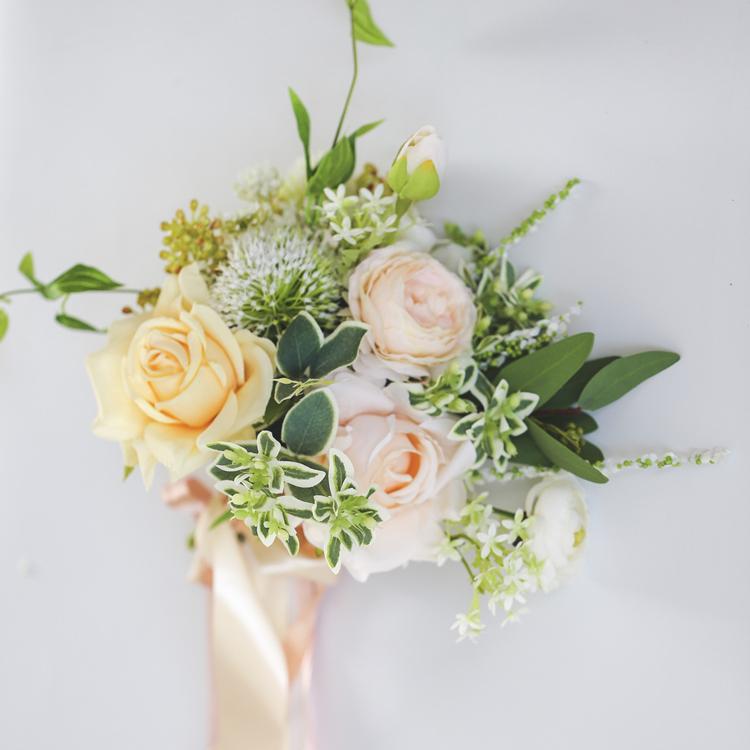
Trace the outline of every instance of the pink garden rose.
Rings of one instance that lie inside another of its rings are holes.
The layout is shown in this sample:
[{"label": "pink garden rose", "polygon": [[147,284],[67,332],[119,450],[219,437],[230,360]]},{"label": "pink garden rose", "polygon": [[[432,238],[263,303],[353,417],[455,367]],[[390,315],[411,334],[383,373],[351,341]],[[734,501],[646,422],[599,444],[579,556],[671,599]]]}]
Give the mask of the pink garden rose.
[{"label": "pink garden rose", "polygon": [[449,361],[470,351],[476,313],[470,292],[460,279],[435,259],[408,241],[399,241],[388,247],[375,250],[356,267],[349,281],[348,300],[353,318],[369,325],[370,329],[366,338],[373,355],[387,368],[400,376],[423,377],[443,367]]},{"label": "pink garden rose", "polygon": [[[474,461],[475,453],[471,443],[450,441],[447,436],[456,420],[447,417],[435,418],[411,408],[405,387],[398,382],[382,388],[362,377],[345,372],[338,375],[330,388],[339,408],[339,428],[333,446],[344,452],[352,462],[356,481],[363,492],[372,484],[378,487],[371,500],[379,509],[383,522],[375,529],[373,544],[344,552],[343,564],[356,579],[364,580],[372,573],[390,570],[413,560],[434,560],[436,547],[442,539],[441,520],[458,518],[466,499],[463,477]],[[325,537],[315,523],[305,522],[305,534],[315,545],[322,546]]]}]

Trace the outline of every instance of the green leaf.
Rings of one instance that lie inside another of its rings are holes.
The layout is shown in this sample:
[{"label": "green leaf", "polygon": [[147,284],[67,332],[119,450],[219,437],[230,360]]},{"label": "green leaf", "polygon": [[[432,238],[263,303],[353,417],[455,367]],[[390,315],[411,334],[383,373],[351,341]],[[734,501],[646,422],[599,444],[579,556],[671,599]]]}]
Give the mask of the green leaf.
[{"label": "green leaf", "polygon": [[333,496],[337,496],[344,484],[351,469],[351,465],[347,465],[348,460],[342,452],[334,449],[329,452],[329,459],[330,463],[328,471],[328,478],[330,490]]},{"label": "green leaf", "polygon": [[280,461],[280,465],[284,473],[284,478],[287,484],[294,486],[305,488],[310,488],[318,486],[325,475],[325,472],[320,470],[309,467],[301,463],[293,461]]},{"label": "green leaf", "polygon": [[349,137],[350,139],[355,140],[370,132],[384,122],[384,118],[361,126],[352,133]]},{"label": "green leaf", "polygon": [[521,358],[500,369],[499,378],[508,381],[510,391],[527,391],[539,395],[539,407],[549,399],[580,369],[593,348],[594,338],[593,333],[581,333],[561,340]]},{"label": "green leaf", "polygon": [[308,182],[308,193],[313,195],[321,193],[325,187],[335,187],[347,181],[353,173],[355,165],[355,153],[351,138],[341,138],[334,147],[325,154],[315,168],[312,176]]},{"label": "green leaf", "polygon": [[309,113],[299,97],[293,89],[289,87],[289,94],[297,126],[298,133],[303,146],[307,173],[309,179],[311,170],[310,153],[310,135],[311,127]]},{"label": "green leaf", "polygon": [[324,337],[320,328],[314,319],[306,312],[301,312],[291,322],[280,338],[277,350],[277,358],[279,370],[290,378],[299,378],[310,364],[322,345]]},{"label": "green leaf", "polygon": [[306,456],[313,456],[324,452],[331,442],[336,434],[338,419],[338,409],[335,401],[329,390],[323,389],[308,394],[288,412],[283,422],[281,436],[284,443],[293,453]]},{"label": "green leaf", "polygon": [[537,414],[538,418],[545,423],[553,425],[563,430],[565,430],[571,423],[580,428],[585,435],[598,429],[598,423],[588,413],[571,411],[569,412],[564,411],[553,413],[546,410]]},{"label": "green leaf", "polygon": [[617,359],[602,369],[591,379],[583,390],[579,399],[579,404],[586,409],[593,410],[601,408],[615,401],[644,381],[678,362],[680,358],[676,353],[664,351],[649,351]]},{"label": "green leaf", "polygon": [[577,403],[583,389],[595,374],[604,367],[619,358],[615,356],[610,356],[586,361],[570,380],[550,399],[546,403],[546,408],[550,409],[571,407]]},{"label": "green leaf", "polygon": [[104,331],[80,319],[63,313],[59,313],[54,317],[57,323],[65,327],[76,330],[94,332],[99,333],[103,333]]},{"label": "green leaf", "polygon": [[105,273],[93,267],[81,264],[77,264],[61,274],[43,288],[42,293],[47,299],[55,299],[68,294],[92,291],[106,291],[121,287],[121,283],[115,281]]},{"label": "green leaf", "polygon": [[19,272],[33,284],[37,289],[41,289],[42,285],[35,276],[35,271],[33,257],[31,252],[27,252],[23,257],[18,267]]},{"label": "green leaf", "polygon": [[340,562],[341,544],[339,539],[334,536],[330,536],[325,548],[325,559],[332,571],[337,572],[340,568]]},{"label": "green leaf", "polygon": [[136,468],[135,466],[127,466],[127,465],[123,467],[123,476],[122,480],[123,482],[127,480]]},{"label": "green leaf", "polygon": [[531,437],[528,432],[513,438],[513,443],[517,451],[516,455],[511,458],[511,461],[518,464],[533,466],[548,467],[552,465],[548,458],[539,449]]},{"label": "green leaf", "polygon": [[357,357],[361,342],[368,329],[368,325],[355,321],[346,321],[340,325],[325,341],[315,356],[310,367],[310,374],[312,378],[319,378],[337,369],[351,364]]},{"label": "green leaf", "polygon": [[277,382],[275,386],[274,397],[276,403],[280,404],[293,396],[297,388],[296,383],[291,383]]},{"label": "green leaf", "polygon": [[597,483],[608,483],[608,478],[595,468],[586,460],[572,451],[545,431],[541,425],[535,420],[529,420],[528,429],[531,436],[539,450],[556,466],[589,481]]},{"label": "green leaf", "polygon": [[213,520],[209,527],[209,530],[213,530],[224,523],[232,519],[233,515],[231,511],[228,510]]},{"label": "green leaf", "polygon": [[583,445],[580,452],[580,456],[592,463],[596,463],[604,460],[604,455],[599,447],[587,441]]},{"label": "green leaf", "polygon": [[9,324],[9,317],[6,310],[0,307],[0,341],[3,340],[7,332]]},{"label": "green leaf", "polygon": [[364,43],[381,46],[394,46],[392,42],[388,39],[372,18],[371,11],[367,0],[350,0],[350,4],[352,16],[354,38]]}]

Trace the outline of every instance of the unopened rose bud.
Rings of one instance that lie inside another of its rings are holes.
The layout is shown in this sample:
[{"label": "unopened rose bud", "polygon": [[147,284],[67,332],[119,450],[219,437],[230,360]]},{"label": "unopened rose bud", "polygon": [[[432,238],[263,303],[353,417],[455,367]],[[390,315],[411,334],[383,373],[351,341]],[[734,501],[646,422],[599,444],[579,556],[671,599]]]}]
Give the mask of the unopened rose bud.
[{"label": "unopened rose bud", "polygon": [[388,183],[400,198],[413,201],[427,200],[438,193],[445,162],[445,148],[443,142],[432,126],[424,126],[408,139],[401,148],[387,176]]}]

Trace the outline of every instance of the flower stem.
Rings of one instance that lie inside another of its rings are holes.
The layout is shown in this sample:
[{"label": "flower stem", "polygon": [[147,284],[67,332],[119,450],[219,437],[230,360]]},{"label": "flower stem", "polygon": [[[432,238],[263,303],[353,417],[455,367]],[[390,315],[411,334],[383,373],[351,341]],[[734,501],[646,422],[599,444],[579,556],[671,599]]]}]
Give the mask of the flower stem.
[{"label": "flower stem", "polygon": [[357,45],[355,35],[354,16],[352,7],[350,5],[351,32],[351,36],[353,60],[353,75],[343,109],[338,124],[333,141],[332,148],[337,144],[349,106],[351,101],[358,76],[358,64]]},{"label": "flower stem", "polygon": [[509,519],[515,519],[515,513],[510,511],[493,506],[493,513],[494,513],[501,517]]}]

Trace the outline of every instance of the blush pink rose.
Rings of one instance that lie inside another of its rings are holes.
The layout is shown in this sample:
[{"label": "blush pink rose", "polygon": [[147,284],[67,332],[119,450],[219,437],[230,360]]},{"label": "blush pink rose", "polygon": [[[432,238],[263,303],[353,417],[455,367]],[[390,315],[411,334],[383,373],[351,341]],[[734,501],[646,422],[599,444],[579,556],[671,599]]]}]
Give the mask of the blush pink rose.
[{"label": "blush pink rose", "polygon": [[367,341],[373,355],[385,366],[401,376],[424,377],[453,359],[471,351],[471,341],[476,319],[476,311],[470,292],[457,275],[451,272],[437,260],[408,241],[399,241],[388,247],[375,250],[356,267],[349,280],[348,299],[353,318],[369,325]]},{"label": "blush pink rose", "polygon": [[[450,441],[447,436],[455,421],[451,418],[432,418],[410,407],[407,392],[401,383],[393,383],[383,389],[362,377],[346,372],[338,375],[330,388],[339,408],[339,430],[333,446],[343,451],[353,463],[356,481],[362,491],[375,484],[378,488],[371,499],[380,510],[383,522],[376,527],[373,541],[368,547],[356,547],[350,552],[344,551],[343,564],[356,579],[364,580],[372,573],[390,570],[413,560],[434,560],[436,548],[442,538],[441,521],[457,518],[466,500],[463,476],[476,459],[471,443]],[[324,543],[324,530],[314,523],[305,522],[305,534],[318,547]]]}]

